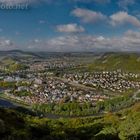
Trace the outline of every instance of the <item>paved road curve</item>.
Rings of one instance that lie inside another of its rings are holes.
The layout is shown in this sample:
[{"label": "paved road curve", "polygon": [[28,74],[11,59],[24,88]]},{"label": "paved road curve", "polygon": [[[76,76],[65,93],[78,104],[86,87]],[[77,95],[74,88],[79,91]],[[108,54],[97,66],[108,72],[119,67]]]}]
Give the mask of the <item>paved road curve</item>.
[{"label": "paved road curve", "polygon": [[138,97],[136,96],[140,93],[140,89],[134,93],[133,98],[136,100],[140,100],[140,97]]}]

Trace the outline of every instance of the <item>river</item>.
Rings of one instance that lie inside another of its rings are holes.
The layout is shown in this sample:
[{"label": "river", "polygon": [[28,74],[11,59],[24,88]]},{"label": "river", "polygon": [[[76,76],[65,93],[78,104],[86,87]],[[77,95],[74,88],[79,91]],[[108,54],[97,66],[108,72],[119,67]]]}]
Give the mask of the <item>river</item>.
[{"label": "river", "polygon": [[1,99],[0,100],[0,105],[1,107],[10,108],[16,108],[17,106],[11,102],[7,100]]},{"label": "river", "polygon": [[[79,117],[77,116],[78,117],[75,116],[76,117],[72,116],[74,117],[70,116],[67,116],[59,115],[48,113],[44,115],[41,113],[39,113],[39,114],[32,111],[31,110],[21,106],[21,105],[14,103],[12,101],[0,98],[0,107],[8,108],[12,108],[18,111],[26,114],[35,116],[44,117],[49,119],[53,119],[66,118],[77,118]],[[81,117],[83,118],[84,117],[88,117],[99,116],[100,115],[101,117],[102,114],[103,113],[99,114],[91,115],[83,116],[78,116]]]}]

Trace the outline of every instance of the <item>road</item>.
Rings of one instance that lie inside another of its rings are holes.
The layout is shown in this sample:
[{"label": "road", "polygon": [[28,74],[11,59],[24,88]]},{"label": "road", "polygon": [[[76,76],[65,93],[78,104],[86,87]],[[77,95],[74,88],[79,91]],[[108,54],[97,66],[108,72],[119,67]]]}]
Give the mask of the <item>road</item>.
[{"label": "road", "polygon": [[97,90],[95,88],[86,86],[82,84],[76,83],[78,82],[68,81],[67,79],[59,77],[54,77],[52,78],[65,82],[63,83],[68,83],[70,85],[81,89],[88,90],[95,90],[93,91]]},{"label": "road", "polygon": [[138,97],[136,96],[140,93],[140,89],[134,93],[133,98],[136,100],[140,100],[140,97]]}]

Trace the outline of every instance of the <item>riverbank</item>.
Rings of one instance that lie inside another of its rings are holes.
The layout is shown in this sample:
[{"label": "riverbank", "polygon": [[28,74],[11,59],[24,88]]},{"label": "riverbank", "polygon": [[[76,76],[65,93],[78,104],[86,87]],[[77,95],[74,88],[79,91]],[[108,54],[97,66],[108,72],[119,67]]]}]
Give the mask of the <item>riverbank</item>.
[{"label": "riverbank", "polygon": [[[15,107],[13,108],[18,109],[18,111],[22,112],[26,114],[27,111],[28,113],[28,111],[33,113],[35,116],[43,118],[53,119],[68,118],[86,118],[91,117],[104,116],[104,115],[109,112],[106,112],[106,111],[94,114],[85,115],[73,116],[57,114],[49,113],[50,112],[46,113],[42,112],[38,110],[37,112],[37,110],[33,110],[32,106],[23,102],[24,101],[21,101],[11,98],[8,96],[4,94],[0,94],[0,99],[1,99],[7,102],[7,104],[11,105],[11,108]],[[113,113],[121,111],[119,110],[114,110],[116,111],[110,111]],[[125,109],[131,106],[127,106],[126,108],[121,108],[121,110]]]},{"label": "riverbank", "polygon": [[[26,109],[32,112],[35,112],[33,113],[37,115],[36,116],[44,118],[53,119],[68,118],[82,118],[96,116],[101,116],[102,114],[91,115],[83,116],[68,116],[60,115],[56,114],[48,113],[45,114],[41,112],[37,112],[33,111],[30,105],[26,104],[25,103],[14,99],[9,97],[9,96],[6,95],[1,93],[0,96],[0,101],[4,102],[10,106],[1,105],[1,107],[12,108],[16,109],[17,108],[22,108],[23,111],[23,107],[26,111]],[[24,113],[26,113],[25,111]]]},{"label": "riverbank", "polygon": [[31,109],[31,106],[30,105],[25,103],[22,101],[21,101],[11,98],[8,96],[2,93],[0,93],[0,99],[5,100],[9,102],[18,107],[19,106],[20,107],[24,107],[28,109]]},{"label": "riverbank", "polygon": [[15,107],[17,106],[12,103],[4,99],[0,98],[0,107],[5,108],[17,108]]}]

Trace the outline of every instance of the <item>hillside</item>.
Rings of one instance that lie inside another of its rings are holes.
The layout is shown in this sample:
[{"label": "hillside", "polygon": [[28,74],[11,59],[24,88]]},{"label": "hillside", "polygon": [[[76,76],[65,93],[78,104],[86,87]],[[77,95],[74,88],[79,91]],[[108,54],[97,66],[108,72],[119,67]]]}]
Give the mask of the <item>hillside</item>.
[{"label": "hillside", "polygon": [[18,50],[12,50],[10,51],[0,51],[0,59],[7,58],[11,58],[17,60],[21,59],[34,58],[40,58],[40,56],[35,53],[29,52]]},{"label": "hillside", "polygon": [[4,109],[0,108],[0,135],[2,140],[86,140],[119,140],[123,140],[140,139],[140,103],[136,103],[133,107],[126,109],[114,114],[110,113],[109,113],[104,116],[91,117],[81,118],[69,118],[65,119],[63,118],[55,120],[53,120],[45,118],[32,117],[28,115],[22,114],[14,110],[10,109]]},{"label": "hillside", "polygon": [[92,70],[113,70],[120,69],[124,71],[135,72],[140,72],[140,54],[132,53],[109,53],[102,55],[100,58],[96,59],[93,63],[89,65],[89,69]]}]

